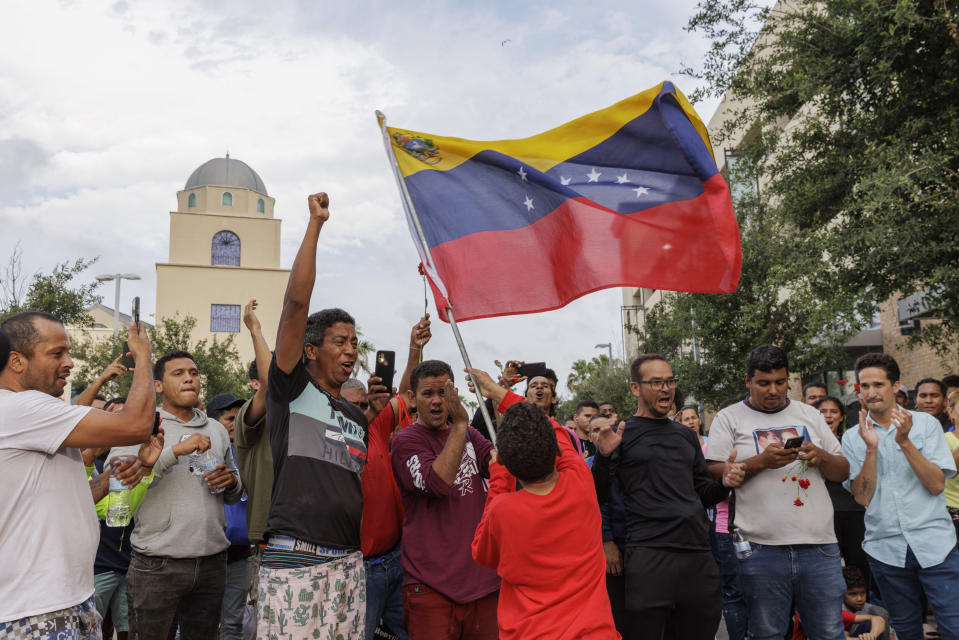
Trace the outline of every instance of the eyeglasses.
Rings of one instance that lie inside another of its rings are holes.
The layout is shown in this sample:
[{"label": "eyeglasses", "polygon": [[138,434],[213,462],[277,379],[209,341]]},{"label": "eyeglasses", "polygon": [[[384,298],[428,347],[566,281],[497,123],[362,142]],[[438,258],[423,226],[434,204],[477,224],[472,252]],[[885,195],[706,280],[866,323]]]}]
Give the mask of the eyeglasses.
[{"label": "eyeglasses", "polygon": [[636,382],[639,384],[645,384],[657,389],[674,388],[677,386],[677,378],[673,377],[674,378],[662,379],[640,380]]}]

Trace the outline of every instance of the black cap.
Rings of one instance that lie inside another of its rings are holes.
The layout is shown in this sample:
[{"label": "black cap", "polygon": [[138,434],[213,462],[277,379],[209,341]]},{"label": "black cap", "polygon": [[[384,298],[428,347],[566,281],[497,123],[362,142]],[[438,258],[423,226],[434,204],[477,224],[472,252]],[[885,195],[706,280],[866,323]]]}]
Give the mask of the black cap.
[{"label": "black cap", "polygon": [[230,392],[215,395],[206,405],[206,413],[209,414],[227,410],[233,407],[238,407],[244,404],[245,400],[238,398]]}]

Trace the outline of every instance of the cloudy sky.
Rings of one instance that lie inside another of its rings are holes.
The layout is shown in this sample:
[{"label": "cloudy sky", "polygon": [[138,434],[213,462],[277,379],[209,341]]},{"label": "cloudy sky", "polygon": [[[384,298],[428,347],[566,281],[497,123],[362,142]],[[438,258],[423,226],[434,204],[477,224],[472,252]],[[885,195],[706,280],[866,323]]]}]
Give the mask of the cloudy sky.
[{"label": "cloudy sky", "polygon": [[[169,211],[175,208],[175,195],[197,165],[227,152],[251,165],[262,177],[283,221],[283,267],[290,266],[306,224],[306,195],[322,189],[330,193],[332,217],[322,234],[313,307],[340,306],[353,313],[367,338],[377,347],[405,353],[409,329],[423,310],[423,285],[415,269],[418,263],[373,113],[380,108],[393,126],[481,140],[526,137],[607,105],[669,79],[689,95],[695,84],[678,74],[682,61],[697,67],[707,43],[682,29],[695,7],[695,0],[592,1],[370,2],[211,0],[148,2],[24,0],[4,4],[4,32],[0,53],[0,266],[20,242],[25,271],[47,270],[60,261],[100,256],[90,274],[121,271],[142,274],[143,281],[124,283],[123,300],[140,295],[147,314],[155,309],[155,263],[168,261]],[[475,365],[492,370],[494,359],[547,360],[564,381],[572,361],[601,353],[593,345],[612,341],[621,358],[620,289],[591,294],[556,312],[466,322],[460,326]],[[461,360],[448,327],[437,322],[429,354],[459,365]],[[702,103],[696,109],[707,122],[717,103]],[[106,304],[112,305],[112,287],[102,288]]]}]

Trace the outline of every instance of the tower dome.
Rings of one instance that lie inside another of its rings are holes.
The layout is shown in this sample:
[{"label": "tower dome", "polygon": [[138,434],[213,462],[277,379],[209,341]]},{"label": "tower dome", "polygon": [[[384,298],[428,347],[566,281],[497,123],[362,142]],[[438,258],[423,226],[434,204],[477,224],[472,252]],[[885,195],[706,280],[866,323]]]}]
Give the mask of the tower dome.
[{"label": "tower dome", "polygon": [[265,195],[269,195],[264,183],[258,174],[248,165],[242,161],[231,158],[228,153],[225,158],[214,158],[204,163],[194,170],[188,179],[184,188],[186,190],[208,185],[244,188]]}]

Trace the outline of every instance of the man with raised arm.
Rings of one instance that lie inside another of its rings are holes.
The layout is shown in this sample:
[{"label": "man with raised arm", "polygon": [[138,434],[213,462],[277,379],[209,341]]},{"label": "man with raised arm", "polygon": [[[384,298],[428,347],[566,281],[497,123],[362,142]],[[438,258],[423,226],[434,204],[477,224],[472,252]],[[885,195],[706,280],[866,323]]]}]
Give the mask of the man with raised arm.
[{"label": "man with raised arm", "polygon": [[308,196],[309,219],[303,240],[294,261],[281,312],[274,357],[269,368],[266,417],[275,468],[271,507],[267,523],[267,546],[263,551],[259,575],[257,638],[287,637],[361,638],[365,630],[365,578],[360,542],[362,504],[361,477],[367,455],[367,419],[355,406],[339,397],[342,384],[350,378],[358,356],[354,318],[341,309],[326,309],[309,315],[310,300],[315,280],[318,237],[330,215],[328,194],[319,193]]},{"label": "man with raised arm", "polygon": [[956,533],[946,506],[944,491],[946,478],[956,475],[956,465],[938,421],[929,413],[908,411],[897,405],[896,398],[900,375],[899,365],[889,354],[869,353],[860,357],[855,364],[862,406],[858,430],[848,429],[842,439],[843,452],[849,461],[851,480],[846,483],[857,502],[866,507],[863,548],[898,637],[903,640],[922,640],[924,610],[919,592],[925,592],[943,638],[959,638],[959,602],[954,595],[959,580],[959,552],[956,548]]},{"label": "man with raised arm", "polygon": [[150,363],[151,355],[145,328],[130,324],[128,344],[136,366],[126,404],[121,412],[111,413],[85,406],[72,406],[59,400],[74,363],[70,357],[70,342],[64,326],[54,316],[39,312],[23,312],[7,318],[0,326],[0,342],[9,343],[9,355],[0,361],[0,555],[4,560],[3,577],[0,581],[0,637],[45,637],[59,631],[77,638],[100,638],[99,620],[94,601],[93,561],[98,543],[98,522],[80,451],[84,448],[138,444],[150,439],[155,406]]}]

